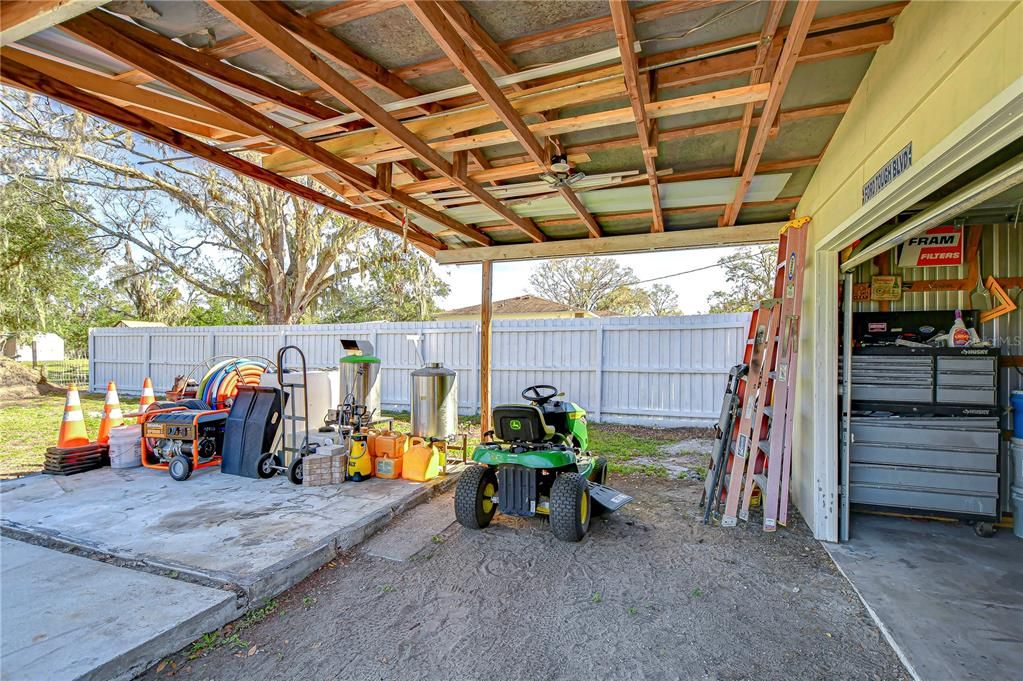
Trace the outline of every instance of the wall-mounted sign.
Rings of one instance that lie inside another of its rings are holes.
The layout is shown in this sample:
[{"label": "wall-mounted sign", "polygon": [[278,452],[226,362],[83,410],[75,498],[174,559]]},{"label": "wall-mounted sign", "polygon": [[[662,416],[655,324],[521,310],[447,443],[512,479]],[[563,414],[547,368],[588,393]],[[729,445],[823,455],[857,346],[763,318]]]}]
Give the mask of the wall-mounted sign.
[{"label": "wall-mounted sign", "polygon": [[909,239],[903,244],[898,266],[902,268],[944,266],[955,266],[962,265],[964,260],[963,241],[963,227],[949,225],[936,227]]},{"label": "wall-mounted sign", "polygon": [[881,275],[872,277],[871,282],[871,299],[875,301],[896,301],[901,299],[902,277],[898,276]]},{"label": "wall-mounted sign", "polygon": [[862,194],[862,203],[866,204],[912,165],[912,142],[910,142],[880,169],[863,185]]}]

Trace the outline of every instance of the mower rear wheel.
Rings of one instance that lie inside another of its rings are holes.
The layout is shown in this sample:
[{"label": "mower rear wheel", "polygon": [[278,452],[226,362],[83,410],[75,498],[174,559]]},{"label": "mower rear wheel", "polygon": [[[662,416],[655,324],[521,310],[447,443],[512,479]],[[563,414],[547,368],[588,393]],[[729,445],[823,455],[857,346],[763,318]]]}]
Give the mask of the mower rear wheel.
[{"label": "mower rear wheel", "polygon": [[288,480],[294,484],[301,485],[303,480],[303,461],[301,456],[295,456],[289,465],[287,471]]},{"label": "mower rear wheel", "polygon": [[275,452],[267,452],[261,456],[257,463],[257,475],[262,479],[268,479],[276,475],[279,464]]},{"label": "mower rear wheel", "polygon": [[[608,473],[607,465],[607,461],[604,457],[600,457],[594,460],[594,467],[588,479],[600,485],[606,485]],[[608,509],[593,498],[591,497],[590,501],[592,506],[591,515],[602,516],[608,513]]]},{"label": "mower rear wheel", "polygon": [[587,479],[578,473],[561,473],[553,483],[550,494],[550,521],[553,534],[560,540],[572,542],[580,541],[588,531],[591,515],[591,505]]},{"label": "mower rear wheel", "polygon": [[177,454],[171,458],[168,464],[168,469],[172,478],[177,481],[184,481],[188,479],[192,472],[192,462],[190,458],[183,454]]},{"label": "mower rear wheel", "polygon": [[481,466],[471,466],[463,472],[456,486],[455,497],[455,508],[456,520],[464,527],[468,529],[482,529],[489,525],[498,507],[491,498],[497,495],[497,479],[493,468]]}]

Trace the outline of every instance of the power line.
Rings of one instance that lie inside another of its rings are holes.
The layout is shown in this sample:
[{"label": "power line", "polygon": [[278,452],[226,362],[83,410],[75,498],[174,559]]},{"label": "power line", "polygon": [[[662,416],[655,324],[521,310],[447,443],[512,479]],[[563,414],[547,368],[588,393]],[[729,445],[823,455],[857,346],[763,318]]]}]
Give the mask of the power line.
[{"label": "power line", "polygon": [[673,277],[689,274],[714,268],[721,267],[721,263],[715,263],[710,265],[666,275],[635,282],[628,285],[639,285]]}]

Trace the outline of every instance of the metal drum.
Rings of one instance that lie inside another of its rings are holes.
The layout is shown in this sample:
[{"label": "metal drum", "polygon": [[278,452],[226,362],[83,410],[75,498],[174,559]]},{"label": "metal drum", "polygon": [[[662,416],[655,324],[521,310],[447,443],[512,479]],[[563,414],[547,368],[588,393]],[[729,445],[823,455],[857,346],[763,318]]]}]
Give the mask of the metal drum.
[{"label": "metal drum", "polygon": [[458,422],[458,397],[456,372],[444,367],[442,363],[433,362],[411,373],[411,421],[412,435],[418,437],[447,439],[457,434]]},{"label": "metal drum", "polygon": [[339,363],[342,400],[351,394],[354,398],[354,403],[358,405],[364,405],[369,413],[376,417],[380,414],[381,398],[379,379],[380,359],[371,355],[356,355],[352,354],[341,358]]}]

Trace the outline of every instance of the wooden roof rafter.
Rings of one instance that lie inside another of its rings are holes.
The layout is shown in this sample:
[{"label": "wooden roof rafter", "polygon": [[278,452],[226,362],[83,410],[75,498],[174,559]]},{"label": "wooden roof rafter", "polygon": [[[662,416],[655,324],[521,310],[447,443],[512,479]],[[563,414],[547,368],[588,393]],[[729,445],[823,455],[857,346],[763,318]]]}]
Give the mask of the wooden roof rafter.
[{"label": "wooden roof rafter", "polygon": [[377,193],[374,177],[356,166],[330,153],[251,107],[200,79],[154,53],[146,47],[121,34],[89,14],[78,17],[63,25],[79,37],[117,58],[201,100],[223,112],[236,118],[277,142],[300,153],[308,155],[330,170],[335,172],[361,190],[387,198],[392,198],[407,208],[444,225],[483,245],[490,244],[488,237],[397,190],[388,195]]},{"label": "wooden roof rafter", "polygon": [[[779,26],[786,4],[782,2],[769,3],[767,12],[759,43],[755,52],[754,63],[750,78],[750,84],[762,83],[768,74],[766,67],[769,53]],[[754,113],[754,104],[747,104],[744,111],[733,167],[733,171],[737,175],[741,172],[743,160]],[[773,121],[766,121],[767,126]]]},{"label": "wooden roof rafter", "polygon": [[[526,151],[531,160],[539,166],[546,168],[549,161],[544,149],[521,117],[498,87],[474,54],[470,51],[447,18],[439,3],[429,0],[408,0],[407,6],[467,80],[474,86],[480,95],[494,110],[501,121]],[[602,234],[601,228],[570,187],[560,186],[557,191],[587,226],[590,236],[599,238]]]},{"label": "wooden roof rafter", "polygon": [[[260,9],[259,4],[245,0],[210,0],[211,5],[249,33],[261,39],[275,53],[358,112],[366,119],[389,134],[411,153],[479,199],[484,205],[519,227],[535,241],[542,241],[546,238],[531,222],[518,216],[466,176],[455,176],[451,163],[441,156],[367,95],[300,43],[297,39]],[[428,218],[459,231],[464,235],[481,244],[490,240],[485,235],[433,209],[428,213],[423,212],[424,205],[399,190],[391,188],[391,195],[404,197],[422,208],[414,208],[406,203],[406,207]],[[315,147],[319,154],[342,160],[303,138],[307,146]]]},{"label": "wooden roof rafter", "polygon": [[[218,149],[143,116],[88,93],[62,80],[49,76],[20,63],[17,59],[9,57],[0,62],[0,74],[5,82],[11,83],[30,91],[41,93],[57,101],[158,141],[187,153],[355,219],[396,234],[403,233],[392,224],[304,185],[266,170],[255,164]],[[446,247],[441,241],[431,235],[417,233],[409,235],[410,240],[431,255]]]},{"label": "wooden roof rafter", "polygon": [[776,70],[770,84],[770,92],[763,106],[761,117],[761,123],[758,127],[734,198],[726,208],[719,224],[728,227],[735,225],[747,191],[751,184],[770,134],[771,125],[780,108],[781,101],[794,69],[813,19],[819,0],[799,0],[793,19],[786,36]]},{"label": "wooden roof rafter", "polygon": [[656,121],[647,116],[646,106],[651,98],[650,76],[640,73],[638,57],[634,48],[636,41],[633,19],[627,0],[610,0],[611,14],[624,68],[624,75],[639,135],[639,141],[651,194],[652,214],[651,232],[664,232],[665,226],[658,185],[656,162],[658,149]]}]

